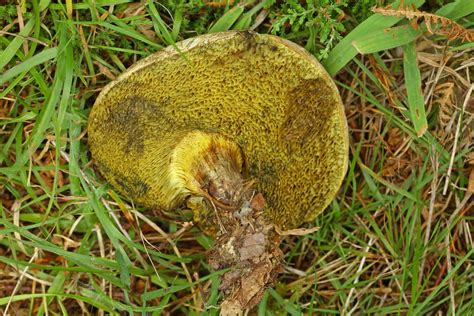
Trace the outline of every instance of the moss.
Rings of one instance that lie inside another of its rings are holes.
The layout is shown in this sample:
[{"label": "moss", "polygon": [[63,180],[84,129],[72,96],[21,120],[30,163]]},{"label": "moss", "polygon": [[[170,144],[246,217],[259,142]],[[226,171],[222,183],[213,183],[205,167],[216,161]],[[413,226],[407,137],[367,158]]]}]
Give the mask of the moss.
[{"label": "moss", "polygon": [[[134,201],[147,206],[164,208],[175,207],[176,203],[163,203],[163,191],[170,185],[168,168],[171,154],[181,139],[194,130],[217,133],[239,145],[245,160],[244,176],[256,179],[258,189],[266,196],[266,215],[283,227],[291,228],[312,219],[328,205],[338,190],[346,169],[348,148],[347,129],[342,105],[335,85],[316,60],[297,45],[273,36],[242,32],[228,32],[195,38],[177,44],[184,54],[180,54],[170,47],[138,63],[103,91],[97,100],[89,120],[90,147],[97,164],[109,166],[101,172],[120,191],[126,194],[139,182],[150,188]],[[117,180],[119,174],[124,176]]]}]

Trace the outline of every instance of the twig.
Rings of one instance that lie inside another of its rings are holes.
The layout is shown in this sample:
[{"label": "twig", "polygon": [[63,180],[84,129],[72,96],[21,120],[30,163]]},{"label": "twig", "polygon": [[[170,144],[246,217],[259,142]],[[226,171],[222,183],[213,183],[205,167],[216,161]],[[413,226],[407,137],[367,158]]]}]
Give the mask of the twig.
[{"label": "twig", "polygon": [[[11,212],[13,216],[13,224],[18,227],[20,227],[20,210],[22,202],[26,200],[26,199],[30,197],[28,195],[23,198],[19,200],[15,200],[11,208]],[[21,235],[19,232],[15,231],[14,234],[15,238],[18,240],[17,242],[20,249],[23,253],[28,254],[28,253],[24,246],[22,242]]]},{"label": "twig", "polygon": [[427,224],[425,232],[424,245],[425,248],[422,257],[421,268],[420,266],[419,282],[420,284],[423,277],[423,273],[426,259],[427,247],[430,237],[432,221],[434,209],[434,205],[436,200],[436,193],[438,186],[438,169],[439,165],[437,156],[434,148],[432,148],[431,163],[432,161],[433,178],[431,184],[431,192],[429,209],[428,214]]},{"label": "twig", "polygon": [[[99,225],[97,224],[93,225],[95,226],[94,229],[96,233],[99,246],[99,252],[102,258],[106,258],[105,247],[102,233]],[[106,292],[106,282],[105,278],[102,278],[101,283],[101,288],[104,293]],[[100,311],[99,315],[104,315],[103,312],[104,311]]]},{"label": "twig", "polygon": [[356,278],[355,278],[353,283],[354,285],[351,289],[346,300],[342,314],[343,315],[348,315],[352,314],[353,310],[351,310],[348,314],[347,310],[352,299],[352,296],[355,290],[355,284],[358,282],[361,273],[365,264],[366,258],[370,248],[374,243],[375,242],[375,238],[371,237],[366,248],[365,249],[365,254],[362,258],[360,262],[359,266],[356,272]]},{"label": "twig", "polygon": [[[473,192],[467,192],[465,195],[464,199],[461,201],[455,210],[451,215],[449,219],[449,227],[451,230],[455,223],[456,224],[455,220],[458,215],[463,211],[461,215],[463,215],[467,210],[468,209],[464,210],[464,208],[466,205],[470,200],[473,194]],[[471,207],[473,203],[467,207],[467,208]]]},{"label": "twig", "polygon": [[212,198],[210,198],[208,199],[212,206],[217,220],[220,228],[220,231],[224,233],[227,233],[227,231],[222,222],[220,218],[219,213],[216,207]]},{"label": "twig", "polygon": [[454,161],[459,135],[461,129],[462,121],[463,114],[466,108],[467,104],[470,99],[471,94],[474,88],[474,84],[471,84],[471,85],[468,91],[462,107],[461,113],[459,113],[457,129],[456,130],[454,141],[453,148],[447,173],[445,185],[443,191],[443,195],[446,195],[447,189],[448,189],[449,181],[451,174]]},{"label": "twig", "polygon": [[[20,5],[17,5],[16,7],[17,11],[18,23],[20,31],[22,31],[24,28],[25,27],[24,22],[22,9]],[[28,55],[29,51],[28,43],[27,42],[23,42],[23,46],[24,54],[27,55]]]},{"label": "twig", "polygon": [[50,46],[46,43],[40,40],[36,39],[32,37],[27,36],[23,36],[19,34],[15,33],[8,32],[6,31],[0,30],[0,35],[7,35],[16,37],[33,42],[34,42],[46,47],[48,47]]},{"label": "twig", "polygon": [[[13,298],[18,290],[21,284],[23,279],[26,275],[29,268],[28,264],[23,270],[12,293],[11,294],[7,304],[3,313],[3,316],[7,316],[9,315],[8,310],[13,300]],[[35,250],[30,260],[29,259],[29,264],[31,264],[37,258],[38,254],[38,248],[35,248]]]},{"label": "twig", "polygon": [[425,98],[425,104],[429,104],[429,102],[432,97],[437,84],[439,81],[441,77],[441,75],[445,67],[451,56],[450,55],[446,55],[446,51],[447,47],[446,45],[443,50],[442,59],[439,64],[437,73],[436,74],[434,81],[432,83],[428,93]]},{"label": "twig", "polygon": [[[449,278],[449,289],[451,302],[451,306],[452,312],[451,310],[451,315],[455,316],[456,314],[455,309],[456,311],[455,295],[454,297],[455,291],[453,278]],[[452,269],[450,244],[449,237],[450,234],[446,234],[445,240],[446,244],[446,257],[448,275],[450,273]]]}]

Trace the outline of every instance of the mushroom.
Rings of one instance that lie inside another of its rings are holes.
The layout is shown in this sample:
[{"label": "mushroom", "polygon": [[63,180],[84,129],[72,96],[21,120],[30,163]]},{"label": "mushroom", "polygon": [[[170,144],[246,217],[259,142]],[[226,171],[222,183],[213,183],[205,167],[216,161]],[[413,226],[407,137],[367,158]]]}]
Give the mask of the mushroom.
[{"label": "mushroom", "polygon": [[298,45],[276,36],[234,31],[204,35],[187,39],[139,61],[101,91],[90,114],[88,130],[90,150],[101,173],[114,187],[135,203],[146,207],[170,210],[185,206],[194,210],[194,219],[205,232],[216,236],[215,246],[207,256],[213,268],[231,268],[222,278],[221,289],[225,295],[221,313],[227,314],[257,305],[266,286],[270,285],[280,270],[282,254],[278,247],[281,238],[277,231],[294,229],[313,219],[328,206],[340,187],[347,168],[348,154],[348,131],[342,103],[334,82],[316,59]]}]

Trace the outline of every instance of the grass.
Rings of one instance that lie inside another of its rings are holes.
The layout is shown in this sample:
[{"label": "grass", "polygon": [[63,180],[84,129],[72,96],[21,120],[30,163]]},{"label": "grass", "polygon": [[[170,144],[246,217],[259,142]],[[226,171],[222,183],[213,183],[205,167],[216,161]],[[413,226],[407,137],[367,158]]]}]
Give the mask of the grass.
[{"label": "grass", "polygon": [[[273,288],[268,290],[255,312],[259,315],[343,314],[410,315],[434,314],[469,315],[474,309],[473,193],[474,189],[473,120],[473,74],[472,43],[429,32],[421,21],[416,31],[404,16],[371,15],[348,1],[297,2],[248,1],[245,5],[196,1],[133,2],[128,0],[38,1],[0,7],[0,143],[0,309],[7,314],[85,314],[128,313],[217,315],[219,276],[223,271],[209,271],[204,254],[213,241],[191,225],[189,212],[166,213],[131,206],[93,170],[87,146],[86,117],[99,91],[134,62],[181,39],[208,32],[254,27],[258,32],[273,32],[299,43],[319,57],[338,84],[346,109],[351,141],[349,170],[339,195],[325,213],[308,225],[321,227],[318,231],[305,236],[286,238],[283,244],[286,269]],[[428,4],[420,0],[404,2],[449,18],[468,29],[474,26],[474,7],[470,0],[433,1]],[[325,20],[317,13],[323,7],[330,18]],[[363,1],[368,7],[383,1]],[[327,40],[317,40],[327,32]]]}]

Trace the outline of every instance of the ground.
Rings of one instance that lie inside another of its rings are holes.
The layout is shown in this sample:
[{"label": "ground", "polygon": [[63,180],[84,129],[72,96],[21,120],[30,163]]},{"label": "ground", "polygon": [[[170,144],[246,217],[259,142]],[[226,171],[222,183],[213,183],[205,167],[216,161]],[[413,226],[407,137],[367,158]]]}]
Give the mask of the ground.
[{"label": "ground", "polygon": [[283,240],[284,270],[275,285],[267,290],[254,312],[259,315],[346,314],[468,315],[474,308],[473,285],[474,153],[473,39],[474,3],[469,0],[441,1],[406,0],[400,5],[378,0],[272,1],[144,1],[120,0],[70,1],[0,1],[0,310],[11,315],[138,313],[145,312],[168,315],[218,314],[220,271],[212,271],[206,263],[205,253],[213,241],[193,226],[190,211],[164,212],[134,206],[113,190],[95,170],[87,146],[87,117],[99,90],[136,61],[182,39],[209,32],[236,29],[278,34],[300,44],[317,57],[336,81],[344,103],[350,132],[350,167],[338,196],[323,214],[305,227],[319,227],[302,236],[287,237]]}]

